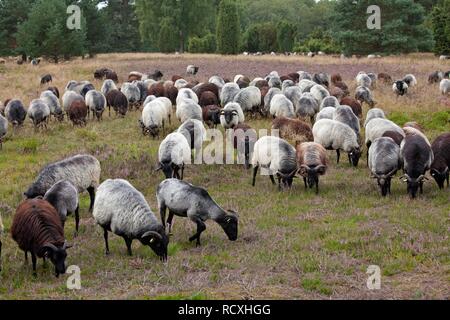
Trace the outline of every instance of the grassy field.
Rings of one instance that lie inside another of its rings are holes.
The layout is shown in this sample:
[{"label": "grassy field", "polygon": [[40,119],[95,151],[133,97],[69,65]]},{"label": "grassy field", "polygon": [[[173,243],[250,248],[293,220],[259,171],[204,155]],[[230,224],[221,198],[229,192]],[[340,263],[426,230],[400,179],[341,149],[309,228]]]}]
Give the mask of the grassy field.
[{"label": "grassy field", "polygon": [[[75,245],[69,252],[67,263],[81,267],[82,290],[72,291],[66,288],[66,277],[54,278],[51,264],[44,268],[39,260],[37,279],[32,276],[31,265],[24,265],[23,254],[9,235],[13,213],[22,199],[22,194],[44,165],[77,153],[91,153],[102,162],[102,181],[109,178],[125,178],[144,194],[153,210],[157,211],[155,191],[163,176],[155,171],[159,142],[142,136],[137,122],[140,113],[132,112],[123,119],[105,116],[103,122],[89,122],[85,128],[75,128],[67,122],[61,123],[52,122],[47,131],[35,132],[28,119],[23,128],[9,132],[0,155],[0,210],[6,229],[3,238],[3,269],[0,273],[0,299],[294,299],[450,299],[449,246],[450,189],[439,191],[433,180],[425,183],[425,194],[412,202],[406,194],[406,186],[396,178],[393,182],[392,196],[382,199],[366,165],[365,155],[355,170],[345,161],[336,166],[335,154],[330,152],[331,168],[321,182],[320,195],[304,190],[303,183],[297,179],[291,191],[279,193],[267,177],[258,177],[256,188],[251,188],[251,173],[241,166],[191,165],[185,171],[185,180],[206,188],[219,204],[240,213],[239,237],[237,242],[230,242],[217,224],[209,221],[202,237],[202,246],[197,248],[187,240],[194,232],[194,225],[186,220],[175,218],[174,234],[169,245],[169,261],[165,265],[146,247],[134,242],[134,257],[127,257],[123,238],[110,236],[111,255],[105,257],[102,233],[88,212],[88,195],[83,193],[81,200],[81,224],[79,237],[74,238],[74,219],[70,217],[66,226],[66,238]],[[281,74],[298,70],[340,72],[353,91],[355,87],[354,78],[359,71],[389,73],[395,78],[413,72],[418,78],[419,84],[408,97],[396,99],[389,86],[379,85],[374,94],[379,107],[387,111],[390,118],[399,124],[414,120],[421,123],[431,141],[440,133],[450,131],[450,101],[440,95],[437,85],[430,86],[426,83],[427,75],[435,70],[450,70],[450,64],[426,55],[386,58],[378,60],[344,60],[328,57],[310,59],[302,57],[234,57],[179,55],[122,54],[101,56],[90,60],[79,60],[59,65],[43,64],[36,68],[9,63],[0,67],[0,100],[19,97],[26,105],[40,94],[39,79],[42,74],[54,74],[54,84],[62,90],[68,80],[91,80],[98,89],[102,84],[93,80],[93,71],[98,67],[109,67],[117,71],[122,82],[130,71],[137,70],[144,72],[161,69],[168,79],[174,74],[183,74],[187,65],[193,63],[201,66],[197,80],[204,81],[214,74],[230,78],[239,73],[254,77],[276,70]],[[379,265],[382,273],[382,290],[369,291],[366,286],[368,265]],[[254,128],[271,128],[270,120],[250,120]],[[175,130],[180,123],[172,123],[171,130]]]}]

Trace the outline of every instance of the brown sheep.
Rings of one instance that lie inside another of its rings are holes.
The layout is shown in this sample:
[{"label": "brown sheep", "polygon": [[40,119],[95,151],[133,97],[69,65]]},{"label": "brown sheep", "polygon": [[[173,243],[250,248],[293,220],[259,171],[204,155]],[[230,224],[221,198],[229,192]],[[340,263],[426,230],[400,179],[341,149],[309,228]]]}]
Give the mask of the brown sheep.
[{"label": "brown sheep", "polygon": [[124,94],[118,90],[112,90],[106,95],[107,103],[107,104],[109,108],[109,116],[110,114],[111,106],[116,113],[116,115],[125,116],[128,110],[128,100]]},{"label": "brown sheep", "polygon": [[386,73],[379,73],[377,77],[380,80],[385,83],[389,84],[393,83],[392,77],[388,74]]},{"label": "brown sheep", "polygon": [[165,88],[163,83],[159,82],[151,85],[148,90],[148,95],[153,95],[156,97],[165,97]]},{"label": "brown sheep", "polygon": [[305,142],[307,143],[296,144],[298,166],[299,170],[299,174],[303,177],[305,186],[305,190],[308,186],[312,189],[315,185],[317,195],[319,192],[319,176],[323,175],[327,172],[328,162],[327,153],[324,147],[318,143],[312,142]]},{"label": "brown sheep", "polygon": [[70,120],[73,124],[74,126],[78,125],[82,126],[86,125],[86,121],[88,110],[87,106],[83,100],[76,100],[72,102],[72,103],[69,107],[68,112],[68,116]]},{"label": "brown sheep", "polygon": [[279,130],[280,138],[287,140],[291,140],[297,142],[307,142],[314,141],[314,138],[311,127],[308,123],[298,119],[291,119],[283,117],[280,117],[273,120],[272,125],[272,130]]},{"label": "brown sheep", "polygon": [[234,126],[233,131],[233,137],[234,149],[237,150],[239,159],[242,159],[242,154],[244,157],[244,165],[245,169],[250,169],[250,159],[253,152],[255,144],[258,139],[256,131],[248,125],[244,123],[239,123],[238,125]]},{"label": "brown sheep", "polygon": [[120,82],[119,81],[117,73],[111,70],[108,70],[105,74],[105,79],[113,80],[116,83]]},{"label": "brown sheep", "polygon": [[332,87],[329,92],[330,92],[330,95],[335,97],[337,98],[339,102],[347,95],[343,90],[337,87]]},{"label": "brown sheep", "polygon": [[269,85],[268,81],[264,80],[260,80],[256,82],[255,84],[256,88],[257,86],[260,90],[265,87],[269,87]]},{"label": "brown sheep", "polygon": [[333,74],[331,77],[331,81],[333,85],[334,84],[335,85],[336,83],[343,82],[342,76],[338,73],[337,74]]},{"label": "brown sheep", "polygon": [[289,73],[288,76],[289,77],[296,83],[300,82],[299,81],[300,76],[299,73],[295,72],[293,73]]},{"label": "brown sheep", "polygon": [[283,81],[289,80],[295,82],[294,78],[291,77],[287,75],[282,76],[280,78],[281,82],[285,82]]},{"label": "brown sheep", "polygon": [[362,119],[362,107],[360,102],[355,99],[351,97],[345,97],[341,100],[340,104],[350,106],[353,111],[354,114],[360,119]]},{"label": "brown sheep", "polygon": [[172,86],[166,86],[165,89],[165,94],[168,99],[172,102],[172,105],[176,105],[176,101],[178,94],[178,90],[175,86],[171,85]]},{"label": "brown sheep", "polygon": [[405,137],[398,132],[394,131],[387,131],[381,136],[384,137],[389,137],[393,139],[396,144],[400,146],[402,141],[403,141],[404,138]]},{"label": "brown sheep", "polygon": [[16,210],[11,228],[11,233],[12,237],[19,246],[19,248],[25,252],[25,260],[27,261],[29,252],[31,252],[34,276],[36,273],[36,262],[37,258],[49,258],[55,267],[55,275],[64,274],[66,270],[65,261],[67,255],[66,250],[71,247],[67,245],[64,236],[64,232],[60,218],[55,208],[46,201],[38,198],[23,201]]},{"label": "brown sheep", "polygon": [[338,82],[334,83],[334,86],[339,88],[347,95],[351,94],[350,93],[349,89],[346,83],[341,81],[342,82]]},{"label": "brown sheep", "polygon": [[210,91],[206,91],[202,93],[199,99],[199,104],[202,108],[203,107],[210,105],[218,105],[219,103],[217,96],[212,92]]},{"label": "brown sheep", "polygon": [[203,84],[198,86],[194,91],[199,98],[201,97],[204,92],[212,92],[216,97],[216,99],[219,99],[219,90],[218,86],[212,83],[205,83]]},{"label": "brown sheep", "polygon": [[184,78],[178,75],[173,75],[171,79],[174,84],[177,80],[182,79]]},{"label": "brown sheep", "polygon": [[134,81],[141,81],[143,76],[143,74],[138,72],[130,72],[129,76],[128,77],[128,82],[130,82],[130,83]]},{"label": "brown sheep", "polygon": [[219,123],[220,125],[220,116],[221,110],[219,106],[217,105],[208,105],[202,108],[203,117],[203,121],[211,128],[216,128]]},{"label": "brown sheep", "polygon": [[[265,104],[265,98],[270,89],[269,86],[265,86],[260,88],[261,96],[261,106],[264,106]],[[262,110],[260,110],[261,115],[262,114]]]}]

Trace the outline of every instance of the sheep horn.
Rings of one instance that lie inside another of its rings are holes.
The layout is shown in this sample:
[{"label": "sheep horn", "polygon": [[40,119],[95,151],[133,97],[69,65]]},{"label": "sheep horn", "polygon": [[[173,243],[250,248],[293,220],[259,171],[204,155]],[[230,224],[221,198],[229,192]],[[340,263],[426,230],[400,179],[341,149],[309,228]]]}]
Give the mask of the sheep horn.
[{"label": "sheep horn", "polygon": [[45,250],[50,249],[54,252],[58,250],[56,246],[50,243],[45,244],[42,248]]},{"label": "sheep horn", "polygon": [[430,180],[424,175],[420,175],[417,179],[416,181],[418,182],[422,182],[424,180]]},{"label": "sheep horn", "polygon": [[145,233],[144,233],[141,238],[151,237],[155,237],[159,239],[160,240],[162,240],[162,236],[158,233],[154,231],[149,231]]},{"label": "sheep horn", "polygon": [[314,168],[316,169],[313,169],[317,172],[319,169],[326,168],[326,166],[324,165],[320,165]]}]

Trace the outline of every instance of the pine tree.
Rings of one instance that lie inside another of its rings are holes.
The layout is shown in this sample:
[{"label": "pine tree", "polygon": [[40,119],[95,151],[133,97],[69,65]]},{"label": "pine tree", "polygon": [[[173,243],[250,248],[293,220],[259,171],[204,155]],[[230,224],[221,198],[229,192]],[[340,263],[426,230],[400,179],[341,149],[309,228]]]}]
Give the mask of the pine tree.
[{"label": "pine tree", "polygon": [[443,0],[440,4],[434,7],[431,15],[432,19],[432,24],[434,39],[435,40],[434,53],[437,55],[450,55],[450,0]]},{"label": "pine tree", "polygon": [[221,0],[219,7],[219,12],[217,20],[217,29],[216,33],[217,41],[217,49],[219,53],[224,54],[234,54],[238,53],[239,47],[240,26],[239,19],[238,8],[237,4],[235,0]]}]

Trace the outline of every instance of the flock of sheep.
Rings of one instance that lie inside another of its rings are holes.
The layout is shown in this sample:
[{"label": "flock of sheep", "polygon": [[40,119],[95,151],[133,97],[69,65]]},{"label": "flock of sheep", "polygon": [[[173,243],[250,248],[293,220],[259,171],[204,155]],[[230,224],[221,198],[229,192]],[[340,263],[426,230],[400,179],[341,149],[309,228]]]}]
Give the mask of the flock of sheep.
[{"label": "flock of sheep", "polygon": [[[20,204],[13,218],[11,236],[25,253],[25,260],[31,254],[34,273],[37,258],[49,259],[54,264],[56,276],[65,273],[66,250],[70,248],[64,237],[64,225],[68,215],[74,214],[77,234],[79,226],[79,193],[86,191],[90,194],[90,213],[104,232],[105,250],[109,254],[108,234],[111,232],[123,238],[130,256],[132,240],[137,240],[151,248],[163,261],[167,261],[167,249],[174,216],[186,217],[196,224],[198,231],[189,239],[199,245],[201,233],[206,229],[205,221],[211,219],[218,223],[232,242],[238,238],[238,213],[224,209],[213,200],[206,190],[183,181],[185,166],[191,163],[193,154],[199,155],[206,137],[206,125],[213,128],[220,126],[233,133],[234,146],[245,160],[245,167],[253,166],[253,187],[260,169],[265,169],[274,185],[276,177],[280,191],[291,187],[295,176],[302,177],[306,188],[314,188],[319,193],[319,177],[325,175],[329,166],[327,150],[336,150],[338,164],[342,152],[347,153],[350,164],[357,167],[364,148],[360,124],[364,124],[368,166],[384,197],[390,193],[392,177],[401,169],[408,193],[413,199],[422,188],[428,170],[441,189],[449,182],[450,150],[450,133],[441,134],[431,145],[419,124],[412,122],[401,127],[387,119],[383,110],[376,107],[373,91],[379,82],[393,85],[394,94],[404,95],[418,84],[414,75],[406,75],[403,79],[393,81],[390,75],[360,72],[355,78],[358,86],[352,98],[347,85],[339,74],[295,72],[280,77],[275,70],[263,78],[250,79],[243,75],[236,75],[231,81],[214,75],[205,84],[192,80],[200,68],[188,65],[186,77],[176,75],[166,82],[162,80],[163,74],[157,70],[149,75],[131,71],[127,81],[117,88],[118,77],[115,71],[105,68],[94,71],[94,78],[104,81],[100,91],[89,81],[69,81],[60,102],[59,88],[50,87],[41,94],[39,99],[32,100],[27,111],[19,99],[8,100],[0,110],[0,139],[6,134],[9,123],[16,127],[22,125],[27,115],[37,128],[45,128],[53,115],[56,121],[64,121],[65,116],[75,125],[85,125],[90,115],[100,121],[105,110],[112,107],[117,116],[123,117],[129,112],[143,107],[137,129],[155,138],[166,133],[167,123],[175,122],[174,115],[181,124],[177,130],[166,135],[160,144],[157,171],[161,170],[166,178],[157,188],[156,195],[161,221],[155,216],[143,195],[127,181],[120,179],[110,179],[100,183],[101,166],[99,161],[91,155],[78,155],[47,165],[42,169],[34,182],[24,193],[26,200]],[[250,117],[272,118],[272,129],[279,129],[279,136],[257,137],[256,132],[245,120]],[[442,94],[450,94],[449,74],[437,71],[429,76],[429,84],[439,83]],[[51,75],[44,75],[40,85],[45,85],[52,81]],[[369,109],[363,120],[363,104],[367,104]],[[0,235],[4,228],[0,219]]]}]

